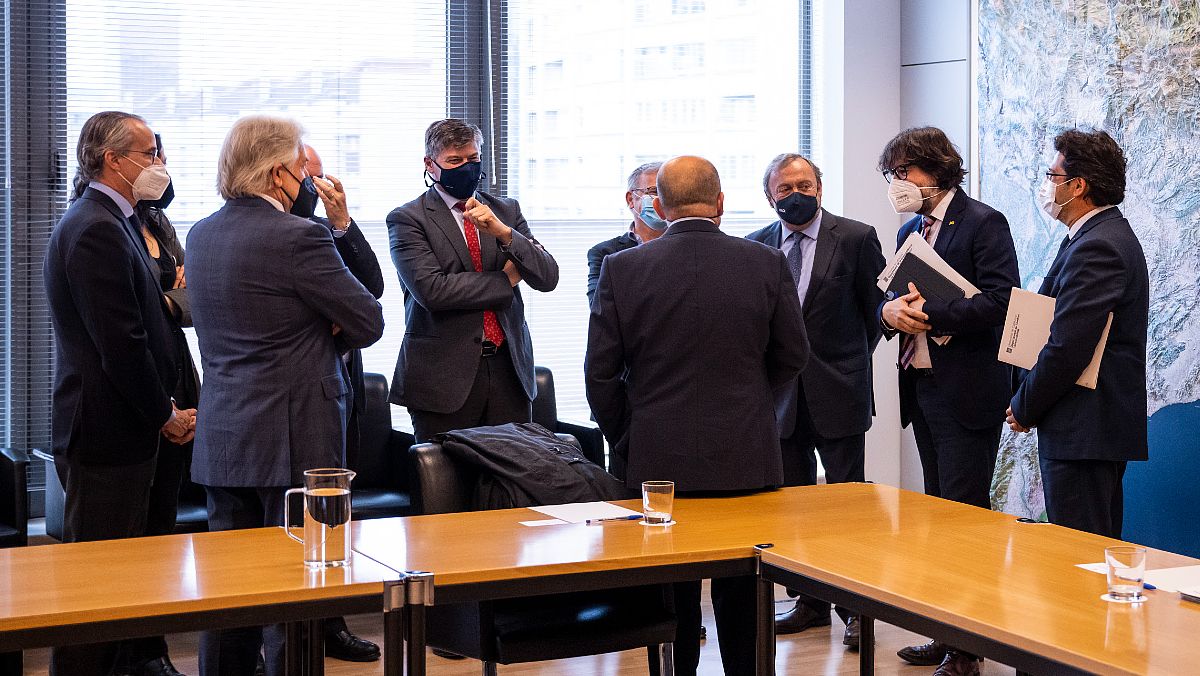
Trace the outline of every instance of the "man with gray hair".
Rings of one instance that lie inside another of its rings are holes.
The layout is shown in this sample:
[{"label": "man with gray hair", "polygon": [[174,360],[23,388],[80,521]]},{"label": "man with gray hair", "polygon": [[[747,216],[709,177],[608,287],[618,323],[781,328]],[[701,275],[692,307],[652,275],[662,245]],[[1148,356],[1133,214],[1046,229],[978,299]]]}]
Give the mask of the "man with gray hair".
[{"label": "man with gray hair", "polygon": [[628,177],[625,198],[627,208],[632,212],[633,220],[625,234],[596,244],[587,252],[588,266],[588,284],[587,295],[590,304],[594,296],[603,261],[607,256],[658,238],[666,230],[666,222],[653,211],[653,200],[657,195],[656,181],[661,162],[650,162],[638,166]]},{"label": "man with gray hair", "polygon": [[[373,295],[349,272],[335,247],[329,227],[311,220],[318,197],[334,189],[331,183],[315,182],[307,173],[299,123],[275,116],[248,116],[237,121],[227,135],[219,155],[219,191],[227,201],[219,211],[195,223],[188,236],[188,287],[205,376],[191,477],[207,489],[210,531],[283,525],[284,489],[302,484],[305,469],[343,466],[350,387],[340,354],[347,349],[361,349],[377,341],[383,332],[382,309]],[[267,675],[274,676],[283,671],[283,629],[279,624],[265,629],[241,628],[201,634],[199,667],[203,675],[252,674],[265,637]]]},{"label": "man with gray hair", "polygon": [[434,434],[450,430],[531,421],[531,403],[536,394],[532,349],[519,283],[523,281],[537,291],[551,292],[558,284],[559,270],[556,261],[533,237],[517,201],[492,195],[482,190],[482,134],[477,126],[454,118],[433,122],[426,131],[424,165],[429,191],[387,215],[391,252],[404,292],[406,329],[392,383],[390,402],[408,407],[417,441],[429,441]]},{"label": "man with gray hair", "polygon": [[[666,162],[658,172],[655,211],[670,224],[663,237],[605,260],[591,311],[585,367],[586,394],[596,418],[615,454],[625,460],[625,484],[635,490],[644,480],[672,480],[680,494],[739,494],[783,485],[784,474],[773,410],[773,390],[793,380],[808,360],[809,348],[799,302],[785,256],[778,250],[720,232],[723,199],[719,177],[713,164],[699,157],[679,157]],[[726,675],[755,673],[755,577],[714,578],[711,589],[722,660]],[[675,585],[679,629],[675,644],[677,674],[695,674],[699,660],[701,584],[689,581]]]},{"label": "man with gray hair", "polygon": [[[139,201],[159,199],[170,182],[152,131],[141,117],[110,110],[90,117],[82,127],[77,148],[78,166],[73,201],[51,234],[42,270],[56,339],[56,366],[52,408],[52,441],[56,472],[65,490],[64,542],[79,542],[144,536],[150,495],[161,438],[183,444],[193,436],[196,410],[177,411],[171,399],[177,380],[177,360],[156,264],[149,258],[134,208]],[[115,665],[118,643],[100,643],[53,648],[51,655],[51,675],[106,675]],[[159,673],[178,674],[164,655]]]},{"label": "man with gray hair", "polygon": [[[864,481],[865,434],[872,424],[873,408],[871,356],[882,332],[874,314],[883,297],[875,282],[885,263],[874,227],[833,214],[822,208],[822,173],[810,159],[796,153],[783,153],[770,161],[763,178],[764,194],[779,219],[746,237],[784,252],[795,282],[812,351],[811,359],[798,378],[776,392],[776,416],[783,458],[785,486],[816,485],[817,467],[815,452],[819,452],[827,484]],[[791,609],[776,618],[776,633],[788,634],[831,624],[829,603],[803,596]],[[840,607],[837,612],[847,624],[842,642],[852,650],[858,650],[859,626],[857,619]]]}]

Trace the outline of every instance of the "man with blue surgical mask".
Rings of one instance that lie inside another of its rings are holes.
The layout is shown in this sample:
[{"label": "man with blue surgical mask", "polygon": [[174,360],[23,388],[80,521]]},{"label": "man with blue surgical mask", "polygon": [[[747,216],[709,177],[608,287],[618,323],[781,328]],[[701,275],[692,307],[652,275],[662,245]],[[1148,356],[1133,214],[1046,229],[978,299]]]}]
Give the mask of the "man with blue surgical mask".
[{"label": "man with blue surgical mask", "polygon": [[587,253],[588,263],[588,279],[587,296],[590,303],[595,293],[603,261],[607,256],[658,238],[666,231],[667,223],[653,210],[653,200],[657,196],[656,179],[661,162],[651,162],[640,165],[629,175],[625,197],[627,207],[633,215],[633,219],[627,231],[621,235],[594,245]]},{"label": "man with blue surgical mask", "polygon": [[[747,236],[785,253],[800,301],[812,353],[808,363],[797,379],[775,392],[776,412],[786,487],[817,484],[817,452],[825,471],[826,483],[864,482],[865,434],[872,424],[873,412],[871,355],[882,334],[875,310],[884,297],[875,282],[885,263],[874,227],[830,213],[821,207],[822,175],[818,167],[802,155],[786,152],[770,161],[762,184],[768,201],[779,220]],[[829,603],[801,596],[794,607],[776,617],[777,634],[789,634],[831,624]],[[858,618],[838,607],[838,615],[847,623],[842,643],[855,651],[859,646]]]}]

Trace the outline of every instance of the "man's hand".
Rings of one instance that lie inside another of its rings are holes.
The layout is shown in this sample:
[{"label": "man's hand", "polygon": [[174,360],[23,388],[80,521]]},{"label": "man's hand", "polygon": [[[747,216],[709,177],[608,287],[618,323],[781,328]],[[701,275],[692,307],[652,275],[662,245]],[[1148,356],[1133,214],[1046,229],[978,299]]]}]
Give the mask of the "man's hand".
[{"label": "man's hand", "polygon": [[928,323],[928,315],[923,312],[924,299],[914,285],[909,283],[909,293],[885,303],[882,310],[882,318],[886,324],[899,331],[910,334],[915,334],[928,331],[932,328]]},{"label": "man's hand", "polygon": [[478,202],[475,197],[471,197],[466,202],[464,212],[465,216],[470,218],[480,232],[484,232],[496,238],[502,246],[509,246],[512,241],[512,232],[510,228],[498,219],[489,207]]},{"label": "man's hand", "polygon": [[339,324],[333,323],[331,325],[332,336],[336,336],[341,333],[342,329]]},{"label": "man's hand", "polygon": [[334,176],[326,174],[326,178],[313,178],[313,182],[324,205],[328,219],[333,227],[340,231],[346,230],[349,226],[351,220],[346,206],[346,196],[341,182]]},{"label": "man's hand", "polygon": [[175,280],[172,288],[175,289],[186,288],[185,266],[181,265],[176,267],[176,271]]},{"label": "man's hand", "polygon": [[1025,427],[1018,422],[1015,418],[1010,406],[1006,411],[1006,422],[1014,432],[1025,433],[1029,432],[1030,428]]},{"label": "man's hand", "polygon": [[502,270],[508,277],[511,286],[515,287],[521,280],[521,276],[520,273],[513,262],[509,259],[505,264]]},{"label": "man's hand", "polygon": [[196,414],[196,409],[179,410],[173,406],[172,416],[162,427],[162,433],[167,440],[175,444],[180,445],[192,440],[195,434]]}]

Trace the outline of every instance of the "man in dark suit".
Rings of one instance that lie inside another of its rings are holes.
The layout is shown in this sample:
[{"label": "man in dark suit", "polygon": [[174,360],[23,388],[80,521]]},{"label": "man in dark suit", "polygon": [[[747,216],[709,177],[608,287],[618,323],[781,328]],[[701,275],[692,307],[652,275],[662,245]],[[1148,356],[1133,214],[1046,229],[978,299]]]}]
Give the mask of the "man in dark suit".
[{"label": "man in dark suit", "polygon": [[[1026,374],[1010,404],[1007,421],[1015,431],[1038,430],[1039,459],[1048,518],[1053,523],[1114,538],[1121,537],[1123,514],[1122,482],[1127,462],[1148,459],[1145,369],[1149,287],[1145,257],[1137,237],[1117,206],[1124,200],[1126,159],[1119,145],[1104,131],[1069,130],[1055,137],[1056,158],[1047,175],[1040,194],[1043,209],[1069,231],[1038,292],[1056,298],[1050,336],[1033,369]],[[1102,355],[1096,390],[1074,384],[1093,356],[1110,315],[1112,323]]]},{"label": "man in dark suit", "polygon": [[653,211],[652,202],[657,195],[656,182],[657,174],[662,162],[651,162],[639,166],[630,175],[627,182],[626,203],[634,218],[625,234],[599,243],[590,248],[587,253],[588,267],[588,286],[587,293],[589,304],[593,300],[603,261],[607,256],[658,238],[666,230],[666,223]]},{"label": "man in dark suit", "polygon": [[[193,436],[195,410],[176,411],[171,398],[179,374],[158,268],[148,256],[133,208],[140,201],[160,198],[170,179],[159,157],[154,135],[141,117],[113,111],[96,114],[84,123],[77,148],[78,164],[75,198],[51,234],[44,262],[43,275],[55,333],[57,362],[52,407],[53,448],[56,471],[65,490],[64,539],[67,543],[144,536],[151,488],[161,437],[181,444]],[[105,643],[54,648],[51,657],[51,674],[105,676],[114,666],[118,644]],[[172,667],[163,674],[178,674]]]},{"label": "man in dark suit", "polygon": [[[372,294],[349,272],[336,250],[328,227],[310,221],[319,193],[305,171],[300,126],[290,119],[250,115],[235,122],[220,152],[218,184],[226,203],[219,211],[195,224],[188,235],[188,287],[205,376],[192,468],[192,479],[207,488],[210,531],[282,525],[284,488],[301,484],[305,469],[343,466],[350,389],[340,351],[372,345],[383,333],[382,309]],[[275,626],[263,631],[253,627],[202,634],[199,663],[202,674],[252,674],[265,633],[267,675],[282,673],[282,627]]]},{"label": "man in dark suit", "polygon": [[[305,170],[312,179],[326,211],[326,217],[314,216],[311,220],[328,227],[338,253],[352,274],[377,299],[382,297],[384,290],[384,279],[376,256],[358,225],[348,214],[346,196],[342,183],[334,175],[326,175],[321,157],[312,146],[304,144]],[[351,408],[347,422],[346,447],[346,465],[355,468],[361,439],[359,423],[360,416],[365,409],[365,386],[362,353],[360,349],[349,349],[342,355],[351,388]],[[378,645],[352,634],[343,617],[327,619],[324,624],[325,656],[347,661],[360,662],[377,661],[381,655]]]},{"label": "man in dark suit", "polygon": [[444,119],[430,125],[425,134],[425,170],[433,185],[424,195],[392,211],[387,217],[392,256],[404,291],[406,330],[392,383],[389,401],[409,408],[417,441],[426,441],[439,432],[479,426],[531,421],[531,402],[536,394],[532,347],[518,283],[523,280],[536,291],[551,292],[558,284],[559,270],[555,260],[533,237],[516,200],[493,196],[480,189],[482,135],[478,127],[458,119]]},{"label": "man in dark suit", "polygon": [[[679,157],[665,163],[658,174],[655,210],[671,224],[662,238],[606,258],[591,311],[585,369],[587,398],[602,431],[626,464],[625,483],[636,491],[644,480],[672,480],[680,493],[738,494],[782,485],[784,475],[773,411],[773,391],[796,377],[808,359],[809,350],[798,297],[783,253],[719,231],[724,199],[715,167],[700,157]],[[725,674],[748,674],[754,672],[754,577],[713,579],[712,594]],[[679,631],[675,645],[678,674],[694,674],[699,660],[700,582],[676,585]]]},{"label": "man in dark suit", "polygon": [[[763,184],[766,197],[781,219],[747,237],[782,251],[787,258],[802,308],[812,355],[800,377],[776,392],[776,415],[783,456],[785,486],[816,485],[817,467],[815,452],[819,452],[827,483],[864,482],[865,433],[871,427],[873,412],[871,356],[881,334],[876,312],[883,295],[875,282],[885,263],[874,227],[835,215],[821,208],[822,184],[820,169],[804,156],[789,153],[776,156],[765,172]],[[830,604],[813,598],[801,598],[794,607],[776,617],[776,633],[787,634],[830,624]],[[843,643],[856,651],[859,637],[857,618],[838,608],[847,623]]]},{"label": "man in dark suit", "polygon": [[[898,248],[913,232],[923,237],[950,266],[981,291],[974,296],[945,302],[924,298],[917,289],[898,297],[890,297],[879,307],[879,319],[888,339],[899,334],[899,382],[902,426],[912,423],[927,494],[990,509],[990,489],[1008,395],[1011,391],[1010,370],[996,358],[1011,288],[1020,285],[1015,249],[1005,216],[957,189],[965,175],[961,156],[940,128],[927,127],[905,130],[890,141],[882,151],[878,166],[889,183],[889,198],[897,212],[916,215],[898,231]],[[913,664],[941,664],[935,674],[978,673],[978,660],[971,655],[951,650],[937,641],[902,649],[899,656]]]}]

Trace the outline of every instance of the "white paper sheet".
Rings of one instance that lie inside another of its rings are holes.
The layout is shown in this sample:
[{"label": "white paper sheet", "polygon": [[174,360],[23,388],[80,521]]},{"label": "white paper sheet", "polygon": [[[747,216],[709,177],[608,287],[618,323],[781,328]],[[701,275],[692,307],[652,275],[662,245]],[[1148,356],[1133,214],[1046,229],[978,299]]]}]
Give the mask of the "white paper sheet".
[{"label": "white paper sheet", "polygon": [[518,522],[522,525],[530,527],[536,527],[556,525],[562,525],[568,523],[559,519],[545,519],[541,520],[534,520]]},{"label": "white paper sheet", "polygon": [[[969,298],[979,293],[979,289],[972,284],[941,258],[922,236],[913,231],[900,247],[877,278],[877,287],[886,292],[897,272],[904,257],[911,254],[916,256],[964,291],[965,297]],[[936,343],[943,346],[949,342],[950,336],[930,337]]]},{"label": "white paper sheet", "polygon": [[555,519],[570,523],[583,523],[590,519],[605,519],[641,515],[639,512],[605,502],[604,501],[532,507],[528,509],[539,512]]},{"label": "white paper sheet", "polygon": [[[1033,368],[1049,338],[1056,304],[1056,299],[1014,287],[1011,294],[998,355],[999,361],[1028,370]],[[1094,390],[1097,386],[1101,361],[1113,319],[1113,315],[1110,311],[1107,323],[1093,352],[1093,358],[1076,381],[1078,385]]]}]

